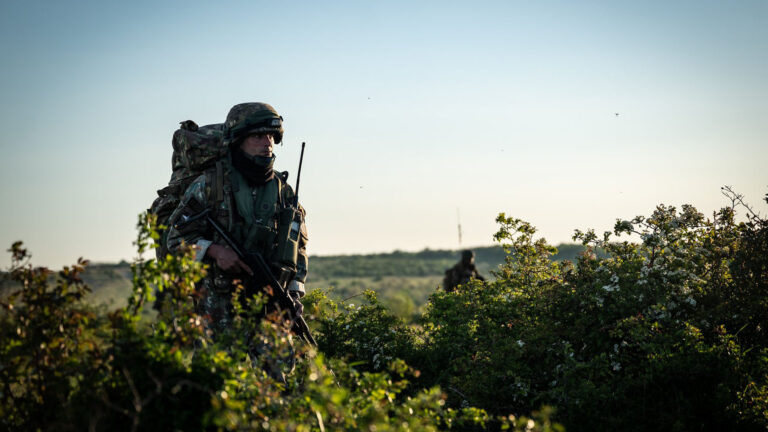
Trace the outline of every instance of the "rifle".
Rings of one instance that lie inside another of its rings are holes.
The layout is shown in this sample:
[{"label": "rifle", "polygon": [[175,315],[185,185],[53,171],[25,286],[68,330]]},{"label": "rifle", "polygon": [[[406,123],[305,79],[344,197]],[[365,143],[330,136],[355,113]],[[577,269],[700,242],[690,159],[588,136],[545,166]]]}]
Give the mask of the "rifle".
[{"label": "rifle", "polygon": [[203,218],[220,236],[238,256],[241,260],[253,270],[254,274],[246,281],[245,294],[249,296],[261,291],[269,293],[274,298],[279,309],[289,311],[292,322],[292,331],[308,343],[316,347],[317,343],[303,317],[299,315],[293,299],[274,275],[267,263],[259,252],[251,252],[247,253],[233,240],[229,234],[215,219],[210,216],[210,209],[206,209],[190,217],[184,217],[181,224],[176,224],[177,228]]}]

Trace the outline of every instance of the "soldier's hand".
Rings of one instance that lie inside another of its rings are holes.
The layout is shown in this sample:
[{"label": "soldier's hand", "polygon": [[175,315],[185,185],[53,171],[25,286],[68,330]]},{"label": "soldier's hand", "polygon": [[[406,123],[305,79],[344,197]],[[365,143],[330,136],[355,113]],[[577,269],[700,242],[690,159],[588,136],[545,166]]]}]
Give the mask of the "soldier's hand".
[{"label": "soldier's hand", "polygon": [[206,255],[214,259],[218,267],[226,272],[237,273],[245,272],[250,275],[254,275],[252,269],[243,262],[233,250],[223,246],[215,244],[211,244],[207,250]]},{"label": "soldier's hand", "polygon": [[300,300],[298,295],[296,292],[290,291],[289,290],[289,295],[292,299],[295,307],[296,309],[296,313],[297,317],[299,317],[303,315],[303,311],[304,307]]}]

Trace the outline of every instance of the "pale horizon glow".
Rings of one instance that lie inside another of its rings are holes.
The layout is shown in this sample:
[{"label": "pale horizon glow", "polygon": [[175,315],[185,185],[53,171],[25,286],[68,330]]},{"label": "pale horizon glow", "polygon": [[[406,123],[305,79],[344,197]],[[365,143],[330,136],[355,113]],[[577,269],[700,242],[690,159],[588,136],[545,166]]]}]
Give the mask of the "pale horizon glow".
[{"label": "pale horizon glow", "polygon": [[294,185],[301,141],[307,142],[300,194],[308,213],[310,255],[347,254],[458,248],[456,209],[460,209],[464,247],[492,245],[498,212],[527,220],[553,245],[569,241],[575,229],[611,230],[615,220],[650,214],[657,204],[691,204],[707,215],[727,204],[719,187],[730,185],[758,210],[766,214],[768,143],[768,1],[720,2],[709,1],[653,2],[562,1],[410,2],[293,2],[287,5],[264,2],[134,2],[127,6],[95,1],[56,2],[4,2],[0,7],[0,128],[0,181],[0,245],[5,251],[15,239],[24,241],[36,264],[60,268],[82,256],[98,263],[133,259],[137,218],[170,178],[171,135],[181,120],[192,119],[201,124],[222,122],[231,106],[244,101],[268,101],[285,117],[285,145],[276,147],[278,169],[290,171]]}]

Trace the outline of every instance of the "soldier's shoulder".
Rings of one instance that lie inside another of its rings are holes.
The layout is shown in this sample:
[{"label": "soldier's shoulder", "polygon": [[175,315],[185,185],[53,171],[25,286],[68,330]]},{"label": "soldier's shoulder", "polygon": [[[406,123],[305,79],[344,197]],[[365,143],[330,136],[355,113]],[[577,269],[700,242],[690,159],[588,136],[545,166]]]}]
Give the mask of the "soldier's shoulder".
[{"label": "soldier's shoulder", "polygon": [[190,181],[186,189],[187,193],[200,189],[200,190],[204,190],[205,186],[209,183],[208,177],[206,173],[202,173]]},{"label": "soldier's shoulder", "polygon": [[187,200],[192,197],[196,198],[199,202],[205,202],[207,199],[210,182],[210,175],[204,172],[200,174],[191,181],[188,185],[184,194]]},{"label": "soldier's shoulder", "polygon": [[198,175],[190,182],[190,186],[195,185],[204,185],[210,182],[210,176],[211,176],[208,171],[204,171]]}]

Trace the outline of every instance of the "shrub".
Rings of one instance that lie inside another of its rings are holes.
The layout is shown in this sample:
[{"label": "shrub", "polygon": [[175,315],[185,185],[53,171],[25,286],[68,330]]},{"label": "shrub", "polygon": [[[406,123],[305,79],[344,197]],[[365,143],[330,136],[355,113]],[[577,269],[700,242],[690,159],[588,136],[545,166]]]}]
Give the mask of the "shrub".
[{"label": "shrub", "polygon": [[[398,357],[420,372],[412,391],[437,385],[446,390],[448,407],[477,406],[496,416],[527,414],[544,405],[556,407],[556,418],[572,430],[764,430],[768,424],[768,341],[766,335],[768,298],[768,223],[741,202],[741,197],[726,189],[731,204],[708,219],[691,206],[675,207],[659,206],[651,216],[617,221],[613,231],[598,237],[593,231],[577,232],[574,237],[590,248],[574,262],[549,260],[557,251],[542,239],[536,239],[533,225],[501,214],[497,236],[508,254],[493,283],[471,282],[450,293],[435,292],[417,328],[406,328],[376,304],[336,312],[320,320],[320,332],[336,342],[323,349],[374,368],[378,358]],[[736,222],[736,209],[747,209],[744,222]],[[598,248],[606,253],[603,259],[593,252]],[[620,239],[631,235],[640,242]]]},{"label": "shrub", "polygon": [[[20,242],[11,246],[12,265],[7,275],[11,288],[2,298],[3,311],[0,317],[0,424],[3,430],[274,430],[303,431],[333,429],[384,431],[393,430],[484,429],[489,423],[506,430],[554,430],[545,411],[535,421],[523,418],[496,417],[479,408],[452,409],[445,404],[446,396],[436,387],[404,392],[414,371],[399,359],[383,359],[377,368],[358,368],[339,359],[331,359],[307,346],[294,343],[286,323],[274,314],[257,320],[264,299],[257,296],[239,304],[239,292],[233,292],[234,307],[239,312],[230,331],[213,340],[204,327],[204,319],[194,313],[195,284],[205,273],[205,267],[193,260],[194,251],[156,261],[141,258],[155,236],[153,217],[145,216],[139,221],[138,256],[133,265],[133,292],[126,307],[108,313],[87,307],[81,300],[89,291],[79,276],[87,262],[81,259],[75,266],[64,268],[53,283],[49,269],[32,267]],[[148,320],[141,310],[152,300],[155,287],[165,293],[157,319]],[[332,348],[332,344],[321,338],[321,346]],[[296,370],[289,371],[295,358]],[[380,325],[395,325],[392,320]]]}]

